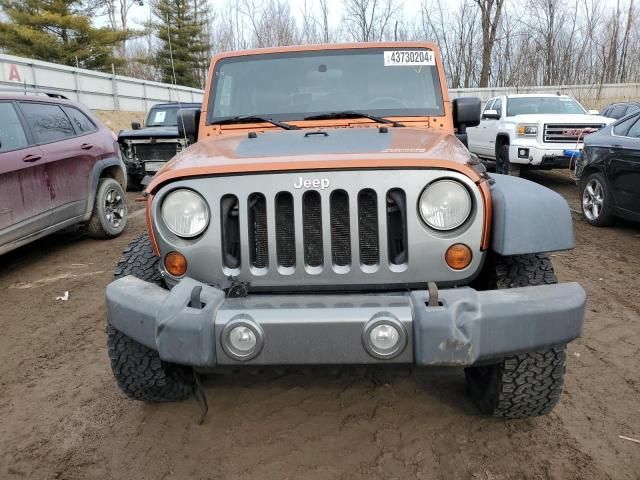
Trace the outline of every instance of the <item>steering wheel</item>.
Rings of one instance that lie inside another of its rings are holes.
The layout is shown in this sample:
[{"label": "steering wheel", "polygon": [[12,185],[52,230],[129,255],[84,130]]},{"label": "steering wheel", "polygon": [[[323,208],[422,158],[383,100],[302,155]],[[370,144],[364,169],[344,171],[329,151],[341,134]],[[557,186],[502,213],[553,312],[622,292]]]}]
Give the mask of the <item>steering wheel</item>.
[{"label": "steering wheel", "polygon": [[[385,102],[391,102],[403,108],[410,108],[406,103],[399,99],[394,97],[377,97],[368,101],[365,105],[365,107],[374,107],[376,103]],[[389,107],[388,104],[378,107],[381,108],[395,108],[393,107]]]}]

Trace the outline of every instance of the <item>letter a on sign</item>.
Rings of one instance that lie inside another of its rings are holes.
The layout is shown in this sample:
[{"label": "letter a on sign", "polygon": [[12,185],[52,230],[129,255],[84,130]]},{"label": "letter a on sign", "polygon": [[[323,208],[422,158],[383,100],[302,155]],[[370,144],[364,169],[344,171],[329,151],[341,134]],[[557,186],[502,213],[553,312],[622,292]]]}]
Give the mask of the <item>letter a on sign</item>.
[{"label": "letter a on sign", "polygon": [[15,64],[11,64],[9,68],[9,75],[8,80],[11,81],[20,82],[22,81],[17,67]]}]

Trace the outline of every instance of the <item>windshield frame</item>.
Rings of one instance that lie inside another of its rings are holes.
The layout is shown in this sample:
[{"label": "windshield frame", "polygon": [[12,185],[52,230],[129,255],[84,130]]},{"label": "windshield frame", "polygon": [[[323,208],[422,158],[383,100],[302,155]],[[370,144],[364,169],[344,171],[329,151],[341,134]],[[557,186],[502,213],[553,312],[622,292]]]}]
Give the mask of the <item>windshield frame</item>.
[{"label": "windshield frame", "polygon": [[[517,97],[511,97],[507,96],[507,100],[506,117],[514,117],[520,115],[573,115],[588,114],[587,110],[574,98],[569,96],[559,96],[531,95],[533,96]],[[582,112],[554,113],[539,113],[541,112],[533,113],[528,113],[512,114],[510,111],[510,105],[512,100],[519,100],[522,99],[563,99],[570,100],[582,110]]]},{"label": "windshield frame", "polygon": [[[206,125],[213,125],[218,122],[234,117],[237,115],[222,116],[218,117],[214,116],[214,109],[220,69],[225,63],[240,62],[248,60],[289,57],[302,57],[323,56],[335,54],[354,54],[379,53],[392,50],[428,50],[434,52],[435,64],[431,70],[438,111],[416,114],[415,109],[408,113],[399,109],[366,109],[361,108],[357,110],[376,116],[388,118],[419,118],[440,117],[446,115],[445,103],[448,101],[447,92],[443,92],[441,78],[442,72],[438,50],[429,44],[408,42],[404,44],[387,44],[383,43],[371,45],[358,46],[344,45],[317,46],[321,48],[309,48],[309,46],[300,49],[284,48],[280,50],[249,52],[227,56],[222,55],[214,61],[208,84],[209,92],[207,106]],[[277,113],[254,112],[255,115],[264,116],[286,122],[322,122],[326,120],[305,120],[305,117],[332,113],[336,109],[329,109],[325,111]],[[394,110],[390,114],[389,110]]]}]

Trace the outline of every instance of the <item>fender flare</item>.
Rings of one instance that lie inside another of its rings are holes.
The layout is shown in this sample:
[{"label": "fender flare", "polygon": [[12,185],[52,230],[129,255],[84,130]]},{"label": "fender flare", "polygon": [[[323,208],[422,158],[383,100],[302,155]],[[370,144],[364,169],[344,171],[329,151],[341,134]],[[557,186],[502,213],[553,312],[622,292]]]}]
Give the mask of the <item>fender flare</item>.
[{"label": "fender flare", "polygon": [[93,209],[99,181],[102,176],[104,171],[109,168],[116,167],[121,171],[123,181],[121,183],[126,192],[126,169],[122,161],[119,157],[114,156],[101,159],[95,163],[88,179],[89,183],[89,193],[87,205],[83,220],[88,221],[91,216]]},{"label": "fender flare", "polygon": [[575,245],[571,212],[565,199],[559,194],[538,184],[518,177],[496,174],[489,174],[494,181],[490,188],[492,199],[492,213],[493,217],[491,243],[492,250],[501,255],[512,255],[538,253],[573,249]]}]

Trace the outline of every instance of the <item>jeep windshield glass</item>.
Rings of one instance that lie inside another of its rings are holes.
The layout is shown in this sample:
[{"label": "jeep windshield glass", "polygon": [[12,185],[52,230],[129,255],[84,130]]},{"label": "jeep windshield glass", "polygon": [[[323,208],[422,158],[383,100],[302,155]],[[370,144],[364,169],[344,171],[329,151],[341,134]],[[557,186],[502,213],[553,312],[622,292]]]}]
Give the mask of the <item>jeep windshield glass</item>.
[{"label": "jeep windshield glass", "polygon": [[177,127],[177,121],[178,107],[171,107],[167,108],[153,108],[149,111],[146,127],[156,127],[160,126],[165,127]]},{"label": "jeep windshield glass", "polygon": [[508,98],[507,105],[507,116],[523,115],[530,114],[587,114],[584,108],[573,99],[565,97],[523,97],[519,98]]},{"label": "jeep windshield glass", "polygon": [[283,121],[302,120],[307,117],[346,111],[355,111],[380,117],[399,116],[435,116],[444,114],[442,95],[438,73],[430,51],[423,49],[411,49],[412,56],[400,57],[400,63],[391,62],[388,55],[395,52],[408,53],[397,49],[367,48],[247,55],[222,59],[216,63],[207,119],[209,123],[239,116],[259,116]]}]

